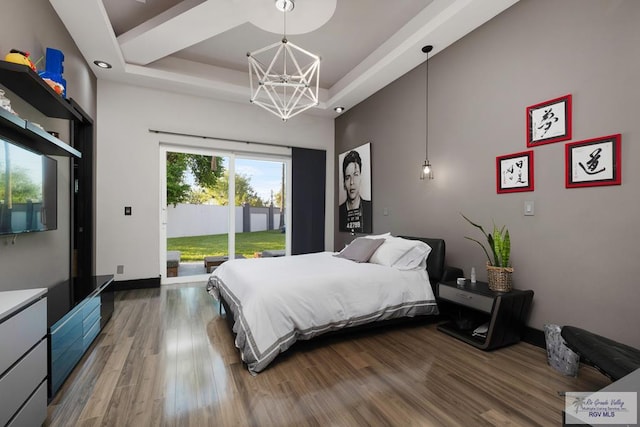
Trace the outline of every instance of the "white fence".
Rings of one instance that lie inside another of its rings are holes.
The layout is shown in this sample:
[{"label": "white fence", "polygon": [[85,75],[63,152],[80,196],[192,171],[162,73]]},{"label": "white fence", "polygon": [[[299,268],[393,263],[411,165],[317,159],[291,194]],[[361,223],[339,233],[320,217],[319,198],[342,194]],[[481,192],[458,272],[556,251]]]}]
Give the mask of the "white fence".
[{"label": "white fence", "polygon": [[[221,234],[228,233],[229,211],[228,206],[206,205],[179,204],[175,206],[170,205],[167,209],[167,238]],[[235,218],[235,233],[241,233],[245,231],[263,231],[269,229],[269,208],[254,208],[236,206],[234,210]],[[280,214],[278,208],[273,208],[273,222],[275,230],[279,228]],[[248,216],[250,224],[245,225],[243,220],[244,212],[247,208],[251,211]]]}]

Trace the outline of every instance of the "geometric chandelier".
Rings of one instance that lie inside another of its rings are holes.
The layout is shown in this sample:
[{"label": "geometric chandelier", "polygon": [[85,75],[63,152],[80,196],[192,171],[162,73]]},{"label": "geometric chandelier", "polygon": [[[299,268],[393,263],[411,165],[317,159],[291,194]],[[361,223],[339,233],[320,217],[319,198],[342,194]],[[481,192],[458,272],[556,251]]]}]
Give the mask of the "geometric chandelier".
[{"label": "geometric chandelier", "polygon": [[276,7],[285,14],[283,37],[281,41],[247,54],[249,66],[251,97],[250,102],[257,105],[278,116],[284,121],[310,108],[318,105],[319,77],[320,58],[288,41],[286,37],[286,13],[294,8],[294,0],[276,0]]}]

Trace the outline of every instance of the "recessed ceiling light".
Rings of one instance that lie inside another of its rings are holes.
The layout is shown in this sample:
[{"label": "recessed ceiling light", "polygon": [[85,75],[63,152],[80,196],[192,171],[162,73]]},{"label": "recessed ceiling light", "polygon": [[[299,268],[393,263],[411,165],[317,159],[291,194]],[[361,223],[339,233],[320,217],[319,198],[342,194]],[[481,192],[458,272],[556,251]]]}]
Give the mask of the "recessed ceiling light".
[{"label": "recessed ceiling light", "polygon": [[334,111],[338,113],[342,113],[344,111],[344,107],[340,106],[334,108]]},{"label": "recessed ceiling light", "polygon": [[104,69],[111,69],[112,67],[112,65],[104,61],[99,60],[95,60],[94,63],[97,66]]}]

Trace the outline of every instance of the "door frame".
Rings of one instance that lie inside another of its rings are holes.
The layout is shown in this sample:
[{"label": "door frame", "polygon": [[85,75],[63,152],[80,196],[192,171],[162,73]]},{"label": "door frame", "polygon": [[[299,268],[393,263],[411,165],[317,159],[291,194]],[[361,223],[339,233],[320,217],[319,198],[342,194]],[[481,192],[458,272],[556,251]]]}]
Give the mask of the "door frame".
[{"label": "door frame", "polygon": [[[257,160],[264,160],[281,162],[285,163],[286,174],[285,179],[285,241],[286,255],[291,255],[291,167],[292,163],[290,147],[277,147],[269,145],[251,144],[252,150],[247,150],[246,146],[233,141],[219,140],[208,140],[209,144],[204,145],[194,144],[191,137],[172,137],[170,141],[159,141],[159,189],[160,193],[159,218],[159,261],[160,281],[162,285],[207,281],[211,274],[206,274],[177,277],[166,277],[167,206],[166,197],[166,160],[167,152],[180,152],[193,154],[210,155],[229,158],[229,200],[235,200],[235,158]],[[228,216],[229,220],[228,227],[228,254],[235,254],[235,212],[230,212]],[[190,140],[188,144],[179,143],[184,139]]]}]

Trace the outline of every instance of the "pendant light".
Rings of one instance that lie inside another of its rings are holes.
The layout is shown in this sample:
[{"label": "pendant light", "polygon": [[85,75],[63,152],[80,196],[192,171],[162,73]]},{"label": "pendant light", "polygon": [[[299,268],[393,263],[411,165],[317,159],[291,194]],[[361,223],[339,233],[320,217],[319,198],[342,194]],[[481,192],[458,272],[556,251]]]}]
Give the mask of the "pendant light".
[{"label": "pendant light", "polygon": [[250,102],[261,107],[279,117],[284,121],[308,109],[318,105],[320,57],[301,48],[286,39],[286,14],[292,11],[295,5],[293,0],[276,0],[275,5],[277,9],[283,12],[284,22],[283,36],[281,41],[247,54],[249,64],[251,97]]},{"label": "pendant light", "polygon": [[429,83],[428,74],[428,54],[432,51],[433,47],[432,45],[427,45],[422,48],[422,52],[427,54],[426,67],[426,97],[425,95],[426,103],[425,134],[425,159],[421,167],[421,171],[420,178],[422,180],[429,179],[429,180],[434,178],[433,173],[433,168],[431,164],[428,159],[428,135],[429,131],[428,120],[428,87]]}]

